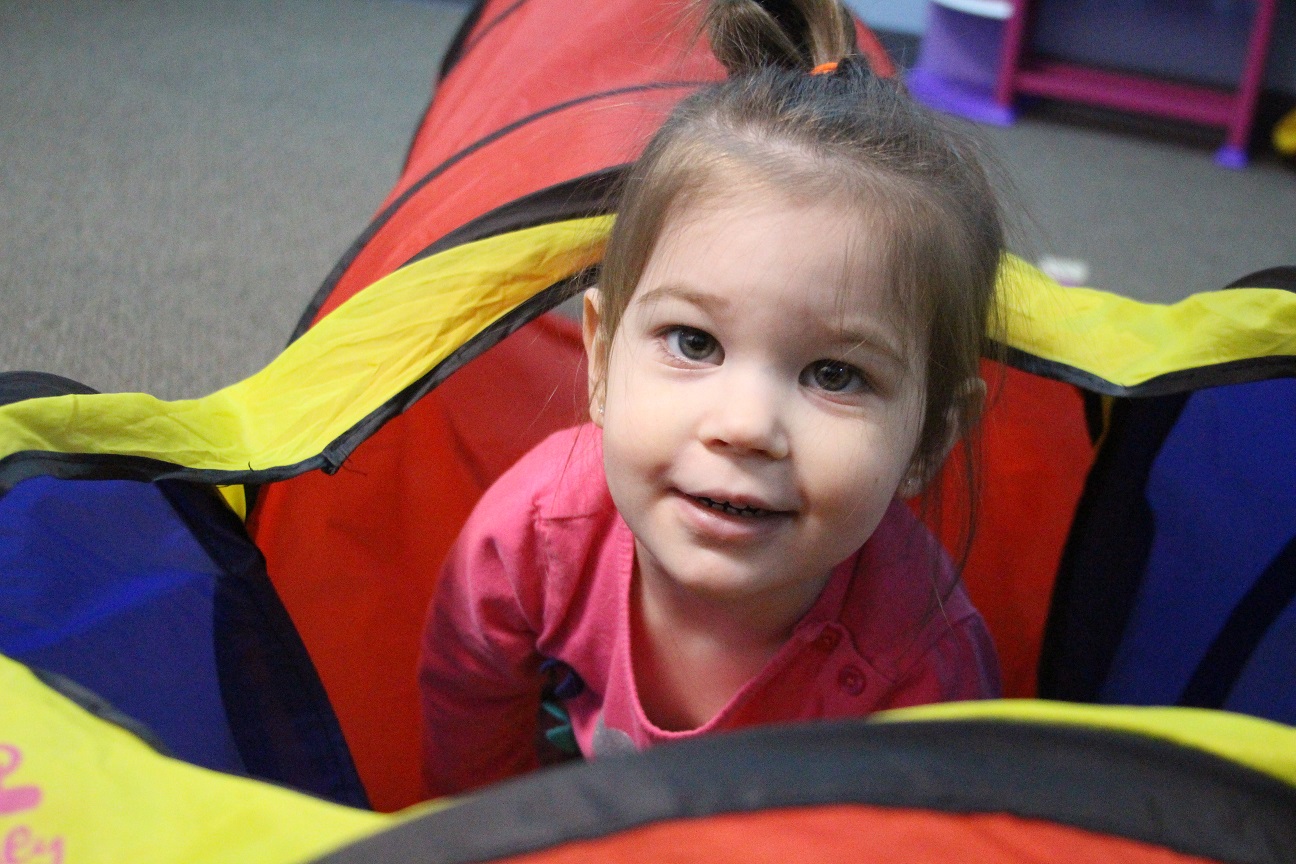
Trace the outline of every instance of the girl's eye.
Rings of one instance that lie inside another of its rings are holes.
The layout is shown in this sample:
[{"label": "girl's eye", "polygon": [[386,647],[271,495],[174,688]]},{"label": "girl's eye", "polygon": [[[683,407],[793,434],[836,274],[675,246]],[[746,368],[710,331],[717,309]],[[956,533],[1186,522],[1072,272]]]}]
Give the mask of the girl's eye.
[{"label": "girl's eye", "polygon": [[666,347],[671,354],[693,362],[719,362],[720,346],[713,336],[703,331],[693,328],[680,326],[671,328],[665,335]]},{"label": "girl's eye", "polygon": [[867,383],[862,373],[852,365],[838,361],[823,360],[810,364],[802,374],[802,384],[833,393],[852,393],[864,389]]}]

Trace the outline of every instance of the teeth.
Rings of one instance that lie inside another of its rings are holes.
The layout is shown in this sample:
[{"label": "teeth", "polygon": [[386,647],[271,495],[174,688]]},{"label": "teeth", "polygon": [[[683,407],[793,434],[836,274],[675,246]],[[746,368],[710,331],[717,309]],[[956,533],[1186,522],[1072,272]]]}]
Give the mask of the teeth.
[{"label": "teeth", "polygon": [[719,501],[696,495],[696,499],[711,509],[720,511],[732,515],[750,517],[770,515],[773,511],[748,506],[742,507],[737,507],[727,502]]}]

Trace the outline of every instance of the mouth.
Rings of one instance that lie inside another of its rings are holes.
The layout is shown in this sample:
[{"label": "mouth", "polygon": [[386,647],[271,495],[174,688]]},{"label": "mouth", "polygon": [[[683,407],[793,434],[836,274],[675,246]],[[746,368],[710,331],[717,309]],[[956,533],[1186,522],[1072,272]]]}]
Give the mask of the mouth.
[{"label": "mouth", "polygon": [[754,518],[789,515],[791,511],[786,511],[763,508],[724,500],[719,500],[699,495],[687,495],[688,498],[708,509],[734,516],[748,518]]}]

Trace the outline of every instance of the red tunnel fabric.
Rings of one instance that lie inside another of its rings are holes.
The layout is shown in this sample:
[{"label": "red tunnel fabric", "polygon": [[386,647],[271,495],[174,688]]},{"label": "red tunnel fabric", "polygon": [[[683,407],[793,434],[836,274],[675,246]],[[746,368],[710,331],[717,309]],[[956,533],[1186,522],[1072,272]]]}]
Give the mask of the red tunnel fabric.
[{"label": "red tunnel fabric", "polygon": [[[856,805],[840,805],[763,811],[667,822],[595,839],[568,843],[551,849],[497,860],[497,864],[583,864],[592,860],[610,864],[637,864],[642,861],[723,864],[827,864],[831,862],[903,862],[907,864],[945,864],[958,861],[982,864],[1025,864],[1029,862],[1103,862],[1107,864],[1206,864],[1210,859],[1178,853],[1161,847],[1045,821],[1025,819],[1007,814],[961,814]],[[675,855],[663,854],[663,850],[678,850]]]},{"label": "red tunnel fabric", "polygon": [[[1035,697],[1039,659],[1058,566],[1094,454],[1085,418],[1085,406],[1080,391],[1070,385],[985,361],[981,370],[989,390],[980,443],[980,471],[975,479],[978,497],[973,540],[962,574],[972,600],[986,620],[998,648],[1005,696],[1015,698]],[[938,532],[949,550],[957,553],[959,529],[968,507],[960,480],[960,460],[952,459],[941,475],[943,511]]]},{"label": "red tunnel fabric", "polygon": [[476,500],[495,478],[537,440],[580,419],[584,401],[572,397],[584,391],[582,353],[575,324],[549,316],[528,326],[470,364],[362,444],[339,472],[331,476],[316,471],[262,489],[249,529],[267,558],[267,569],[319,672],[374,808],[391,811],[422,800],[415,667],[423,617],[441,562]]}]

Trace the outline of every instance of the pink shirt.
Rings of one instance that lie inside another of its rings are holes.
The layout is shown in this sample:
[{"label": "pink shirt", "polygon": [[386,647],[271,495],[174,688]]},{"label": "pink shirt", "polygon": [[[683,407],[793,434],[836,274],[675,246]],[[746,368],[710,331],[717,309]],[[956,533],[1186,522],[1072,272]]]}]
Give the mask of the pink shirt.
[{"label": "pink shirt", "polygon": [[[942,553],[933,567],[933,540],[905,505],[895,502],[867,544],[835,569],[824,590],[777,655],[705,725],[685,732],[661,730],[648,721],[638,700],[632,665],[629,610],[635,539],[611,502],[603,471],[600,430],[590,424],[551,435],[502,476],[482,497],[449,555],[428,615],[419,672],[425,724],[423,740],[425,778],[432,794],[449,794],[537,768],[536,741],[544,659],[552,658],[567,664],[585,681],[585,690],[566,702],[577,742],[585,755],[645,746],[753,724],[865,715],[888,707],[999,696],[998,665],[989,633]],[[933,578],[946,596],[936,603]]]}]

